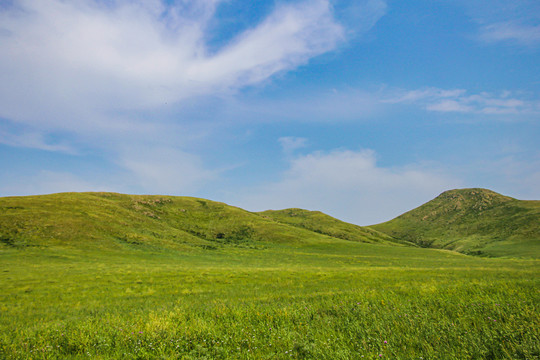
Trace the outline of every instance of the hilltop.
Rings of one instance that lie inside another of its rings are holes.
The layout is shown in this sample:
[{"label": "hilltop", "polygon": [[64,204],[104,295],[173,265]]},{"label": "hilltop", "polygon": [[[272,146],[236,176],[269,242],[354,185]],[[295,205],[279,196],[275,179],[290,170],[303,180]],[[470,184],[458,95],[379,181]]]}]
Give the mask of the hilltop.
[{"label": "hilltop", "polygon": [[371,227],[396,239],[411,242],[421,246],[452,250],[469,254],[495,256],[515,256],[538,257],[540,253],[540,201],[527,201],[511,198],[486,189],[473,188],[446,191],[431,201],[392,220],[384,223],[371,226]]},{"label": "hilltop", "polygon": [[[195,248],[214,249],[222,246],[257,247],[269,242],[294,244],[301,243],[314,243],[343,242],[343,238],[332,237],[328,232],[317,232],[275,221],[267,217],[225,204],[204,199],[187,197],[138,195],[126,195],[114,193],[61,193],[48,195],[0,198],[0,246],[15,248],[38,247],[100,248],[112,250],[139,249],[165,249],[188,250]],[[375,242],[377,238],[359,229],[353,241]],[[383,241],[388,236],[381,234],[378,240]]]}]

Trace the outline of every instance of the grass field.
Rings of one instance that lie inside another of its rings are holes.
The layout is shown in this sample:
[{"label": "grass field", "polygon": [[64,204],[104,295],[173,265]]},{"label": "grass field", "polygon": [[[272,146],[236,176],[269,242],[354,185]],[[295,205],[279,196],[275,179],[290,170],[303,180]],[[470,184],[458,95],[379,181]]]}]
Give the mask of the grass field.
[{"label": "grass field", "polygon": [[539,282],[539,260],[523,260],[479,258],[440,250],[379,245],[337,240],[333,243],[289,244],[259,243],[256,249],[225,247],[214,250],[193,249],[188,251],[88,250],[31,247],[20,249],[5,247],[0,250],[0,359],[376,359],[538,359],[540,355]]}]

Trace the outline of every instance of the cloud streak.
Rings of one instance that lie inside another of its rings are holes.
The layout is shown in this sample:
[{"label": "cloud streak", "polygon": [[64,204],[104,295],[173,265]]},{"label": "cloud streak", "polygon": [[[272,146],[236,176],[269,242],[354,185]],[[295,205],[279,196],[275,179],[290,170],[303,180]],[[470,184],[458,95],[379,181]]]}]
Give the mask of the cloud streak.
[{"label": "cloud streak", "polygon": [[465,89],[452,89],[448,90],[435,88],[426,88],[417,90],[398,90],[381,101],[385,103],[398,104],[414,104],[422,106],[427,111],[450,113],[478,114],[489,115],[521,115],[536,114],[540,113],[540,101],[535,99],[519,98],[514,93],[507,91],[496,94],[487,92],[483,92],[475,94],[469,94]]},{"label": "cloud streak", "polygon": [[482,27],[480,31],[479,39],[487,43],[505,42],[510,43],[514,43],[525,46],[532,47],[540,45],[540,25],[527,25],[510,22],[503,22],[486,25]]},{"label": "cloud streak", "polygon": [[9,145],[7,146],[29,148],[48,151],[68,153],[69,154],[75,154],[78,152],[71,146],[64,142],[50,142],[41,132],[24,132],[16,134],[5,131],[0,128],[0,144]]},{"label": "cloud streak", "polygon": [[540,28],[539,24],[540,16],[540,7],[538,1],[534,0],[517,0],[513,1],[501,0],[457,0],[465,8],[472,21],[478,25],[477,33],[473,36],[476,40],[490,45],[503,44],[509,44],[531,48],[537,48],[540,44]]},{"label": "cloud streak", "polygon": [[289,156],[293,154],[296,150],[303,148],[307,146],[307,140],[306,138],[296,137],[292,137],[286,136],[288,137],[280,137],[278,140],[285,155]]}]

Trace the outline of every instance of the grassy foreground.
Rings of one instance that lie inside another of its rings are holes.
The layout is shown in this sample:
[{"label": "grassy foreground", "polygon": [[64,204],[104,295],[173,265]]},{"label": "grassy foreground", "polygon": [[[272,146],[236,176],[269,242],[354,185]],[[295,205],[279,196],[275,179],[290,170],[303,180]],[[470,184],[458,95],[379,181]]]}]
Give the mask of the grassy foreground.
[{"label": "grassy foreground", "polygon": [[111,251],[27,248],[23,250],[8,248],[0,249],[0,359],[385,359],[538,359],[540,355],[539,280],[539,260],[520,260],[479,258],[438,250],[377,245],[343,241],[332,244],[266,244],[257,249],[229,248],[183,252]]}]

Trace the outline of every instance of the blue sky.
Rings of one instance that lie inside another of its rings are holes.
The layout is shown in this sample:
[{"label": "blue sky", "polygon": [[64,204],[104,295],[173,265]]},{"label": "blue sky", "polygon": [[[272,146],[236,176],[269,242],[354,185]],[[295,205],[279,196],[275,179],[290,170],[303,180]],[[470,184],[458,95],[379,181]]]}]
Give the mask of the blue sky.
[{"label": "blue sky", "polygon": [[292,207],[320,210],[343,220],[363,225],[386,221],[452,188],[485,187],[520,199],[540,199],[540,5],[539,1],[465,0],[394,1],[374,0],[245,1],[235,0],[162,1],[156,0],[10,0],[0,3],[0,196],[40,194],[69,191],[110,191],[138,194],[162,194],[196,196],[224,202],[254,211]]}]

